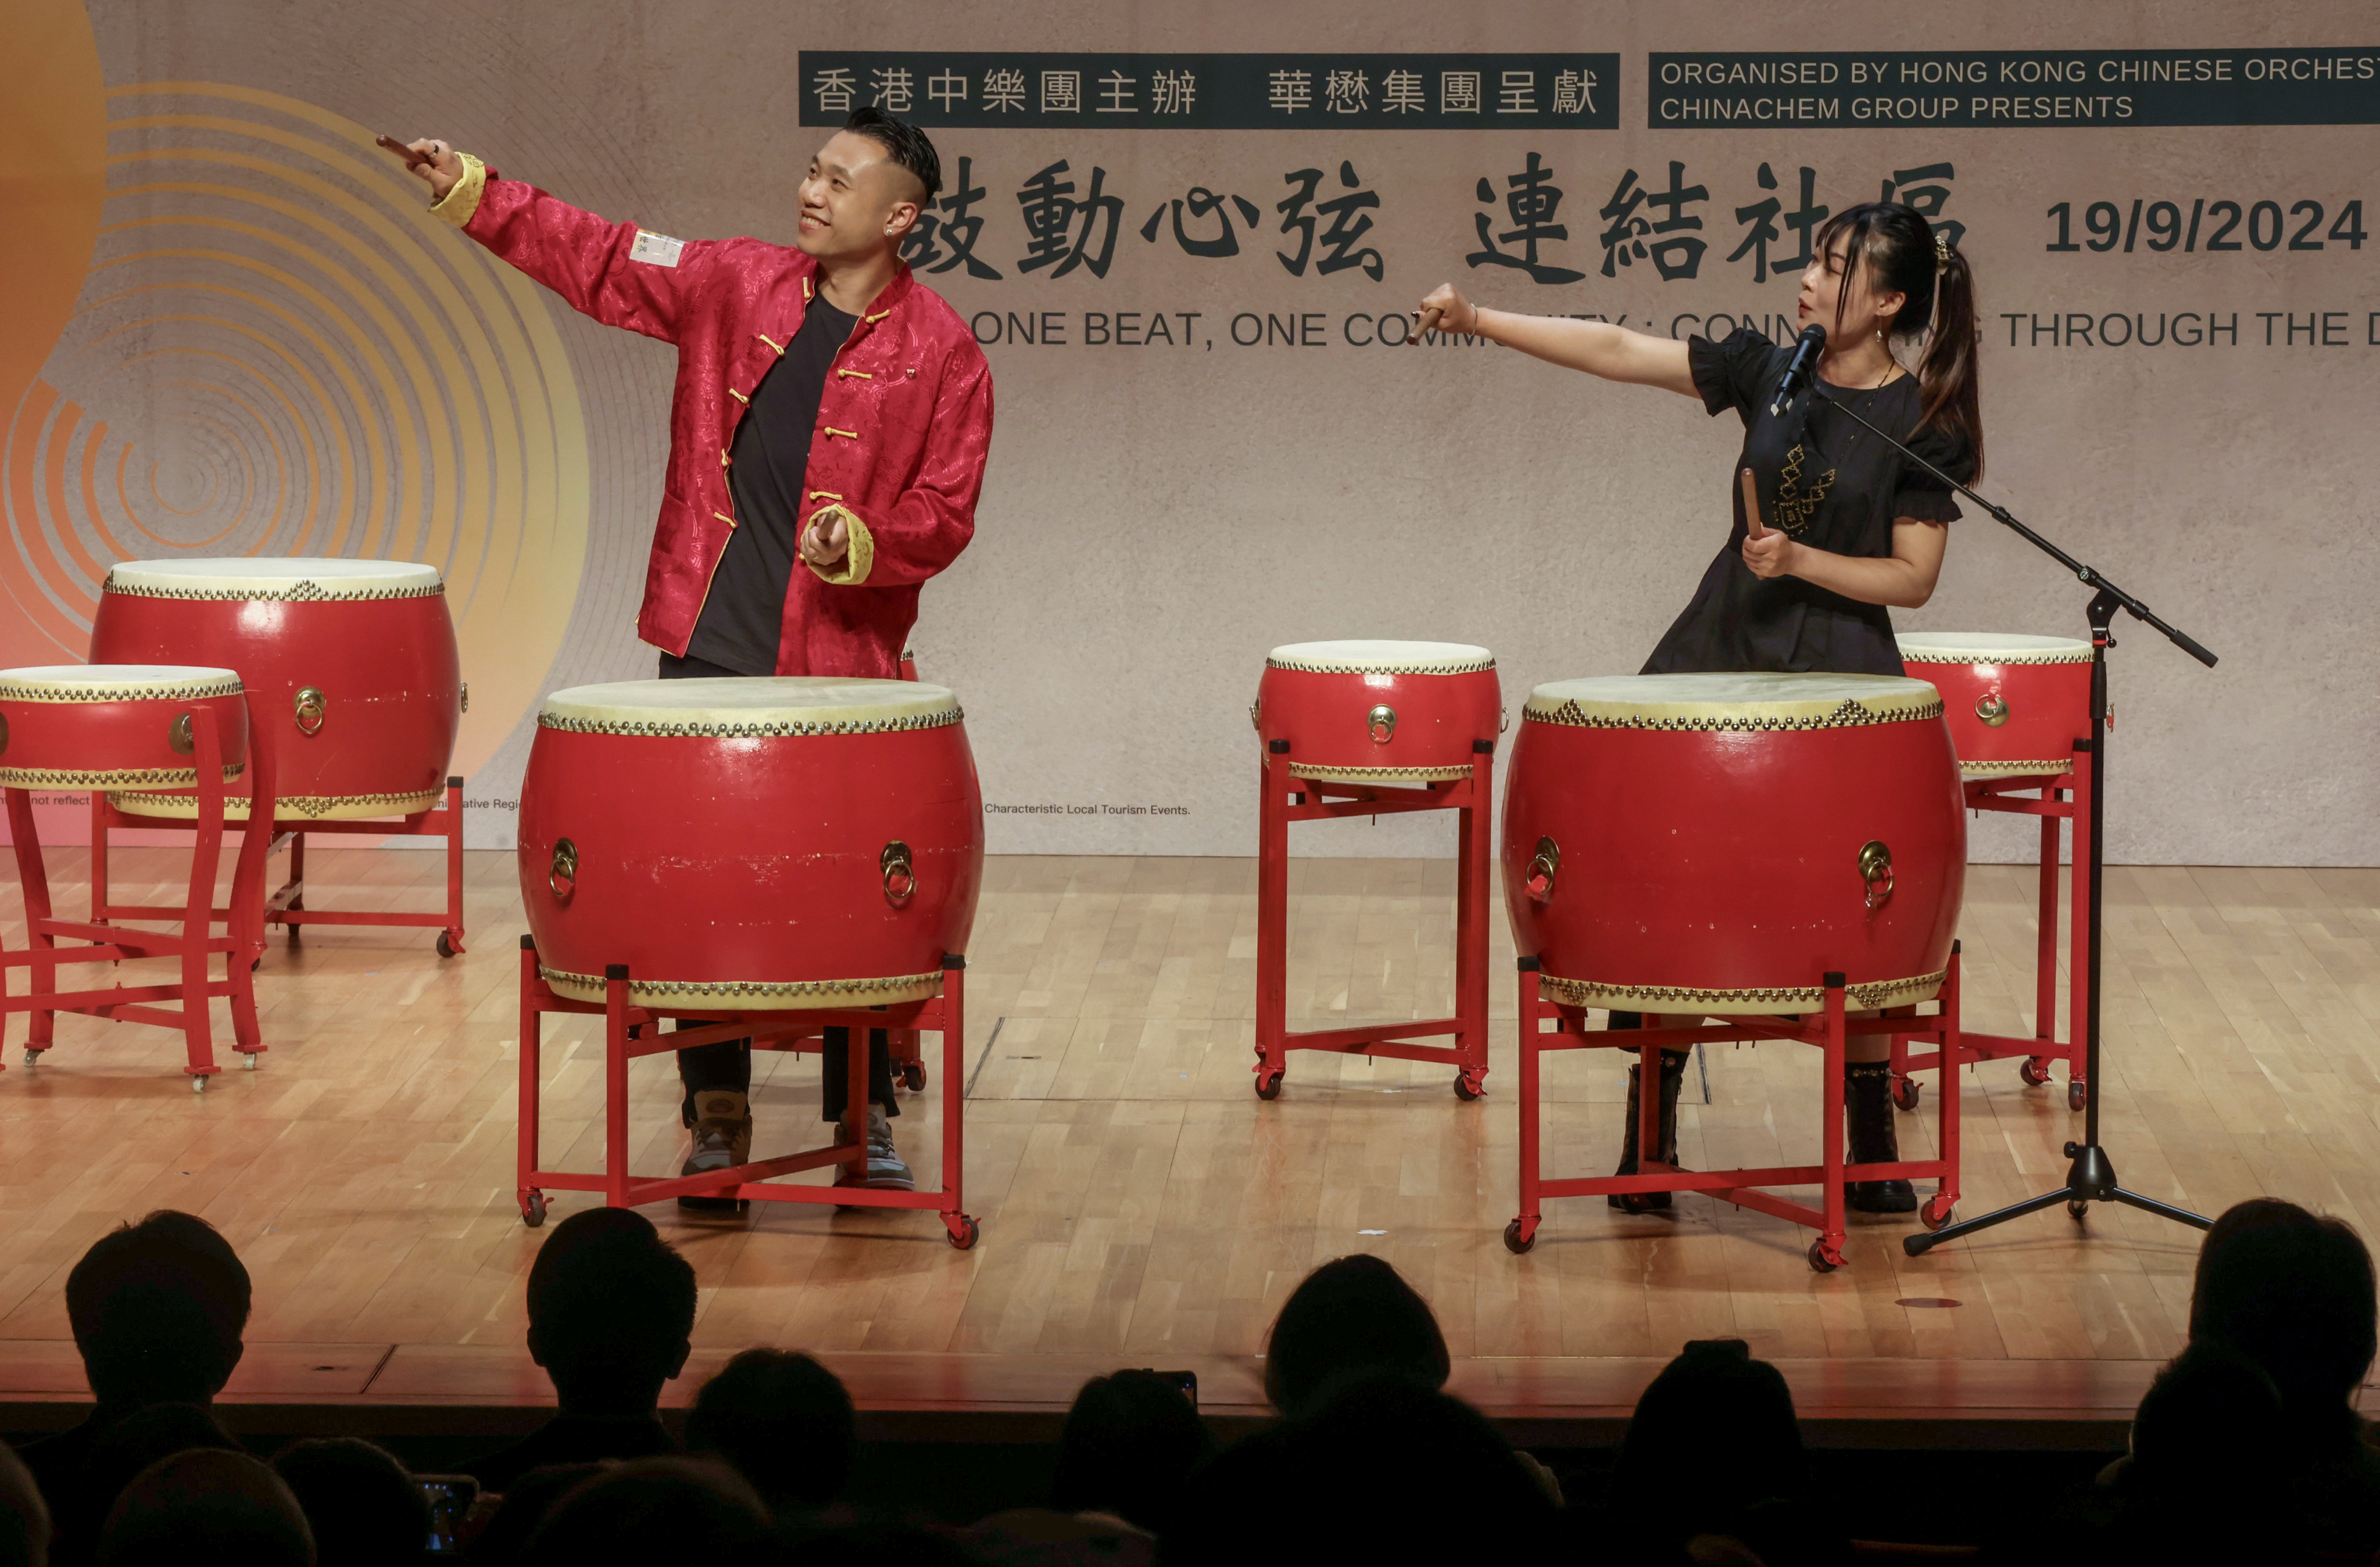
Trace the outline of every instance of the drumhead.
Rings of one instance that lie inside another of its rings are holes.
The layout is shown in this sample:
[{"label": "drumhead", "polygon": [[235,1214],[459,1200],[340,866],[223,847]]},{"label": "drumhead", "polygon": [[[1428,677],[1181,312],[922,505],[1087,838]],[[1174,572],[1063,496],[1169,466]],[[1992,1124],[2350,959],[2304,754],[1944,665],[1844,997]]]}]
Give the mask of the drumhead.
[{"label": "drumhead", "polygon": [[540,708],[540,727],[579,732],[667,736],[763,737],[841,734],[927,729],[962,722],[963,715],[953,692],[938,685],[910,681],[800,677],[641,680],[568,688],[551,694]]},{"label": "drumhead", "polygon": [[144,597],[193,599],[305,601],[380,599],[425,597],[443,593],[443,576],[436,567],[413,562],[352,559],[252,557],[123,561],[111,568],[102,592]]},{"label": "drumhead", "polygon": [[1600,677],[1552,682],[1536,687],[1524,708],[1526,719],[1580,727],[1693,730],[1809,729],[1940,718],[1945,709],[1937,688],[1921,680],[1885,676],[1739,672]]},{"label": "drumhead", "polygon": [[2009,633],[1943,632],[1899,633],[1896,639],[1904,663],[1927,663],[2025,665],[2090,663],[2093,650],[2089,642],[2071,639]]},{"label": "drumhead", "polygon": [[238,695],[243,688],[236,671],[216,667],[128,664],[27,667],[0,670],[0,700],[77,703],[119,700],[180,701]]},{"label": "drumhead", "polygon": [[1267,658],[1268,667],[1302,672],[1323,673],[1466,674],[1494,669],[1494,657],[1483,646],[1429,642],[1381,640],[1353,640],[1349,641],[1300,643],[1274,648]]}]

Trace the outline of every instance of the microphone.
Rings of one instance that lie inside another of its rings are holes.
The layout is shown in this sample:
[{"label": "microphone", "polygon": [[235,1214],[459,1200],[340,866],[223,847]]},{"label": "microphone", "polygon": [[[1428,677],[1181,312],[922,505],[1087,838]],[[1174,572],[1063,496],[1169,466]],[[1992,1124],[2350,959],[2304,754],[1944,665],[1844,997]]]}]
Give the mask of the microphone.
[{"label": "microphone", "polygon": [[1815,323],[1803,331],[1797,341],[1793,354],[1779,381],[1768,410],[1772,416],[1781,416],[1785,410],[1807,387],[1814,375],[1824,348],[1827,334],[1824,327]]}]

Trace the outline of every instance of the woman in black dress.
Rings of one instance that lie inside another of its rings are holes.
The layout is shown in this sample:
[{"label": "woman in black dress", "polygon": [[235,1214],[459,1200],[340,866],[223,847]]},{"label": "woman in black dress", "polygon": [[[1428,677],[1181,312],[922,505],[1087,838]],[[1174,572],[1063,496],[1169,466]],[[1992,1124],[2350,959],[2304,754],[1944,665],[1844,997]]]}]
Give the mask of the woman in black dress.
[{"label": "woman in black dress", "polygon": [[[1699,399],[1713,416],[1732,410],[1746,428],[1741,455],[1727,475],[1732,529],[1693,597],[1646,660],[1642,673],[1762,671],[1902,674],[1887,608],[1924,606],[1937,582],[1949,524],[1961,515],[1948,489],[1828,403],[1804,394],[1779,417],[1767,410],[1792,350],[1746,327],[1715,344],[1698,335],[1682,343],[1603,323],[1479,308],[1446,284],[1425,298],[1416,329],[1473,334],[1607,380],[1658,387]],[[1820,231],[1800,284],[1798,321],[1825,325],[1828,340],[1816,374],[1825,392],[1964,483],[1980,475],[1983,451],[1975,373],[1977,334],[1971,270],[1918,212],[1900,203],[1868,203],[1834,215]],[[1852,1163],[1897,1160],[1886,1039],[1869,1037],[1848,1043],[1846,1110]],[[1669,1051],[1660,1069],[1662,1159],[1675,1163],[1676,1104],[1687,1053]],[[1912,1211],[1916,1202],[1907,1181],[1852,1183],[1850,1205],[1869,1211]],[[1621,1175],[1636,1171],[1637,1071],[1633,1067]],[[1738,476],[1751,472],[1765,531],[1752,537]],[[1670,1207],[1669,1193],[1610,1200],[1633,1211]],[[1634,1014],[1614,1013],[1612,1027],[1637,1026]],[[1660,1017],[1658,1023],[1691,1026],[1699,1017]],[[1915,356],[1912,369],[1893,350],[1899,343]]]}]

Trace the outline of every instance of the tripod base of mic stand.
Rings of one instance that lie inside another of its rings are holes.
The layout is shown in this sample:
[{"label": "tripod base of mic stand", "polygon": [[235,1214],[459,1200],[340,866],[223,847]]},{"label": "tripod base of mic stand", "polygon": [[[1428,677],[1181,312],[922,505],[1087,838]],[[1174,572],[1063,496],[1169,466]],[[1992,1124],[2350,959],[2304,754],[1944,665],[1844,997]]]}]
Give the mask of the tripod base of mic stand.
[{"label": "tripod base of mic stand", "polygon": [[2074,1220],[2084,1219],[2091,1202],[2119,1202],[2203,1231],[2210,1229],[2212,1222],[2192,1211],[2141,1196],[2120,1187],[2106,1152],[2095,1144],[2068,1142],[2063,1150],[2071,1161],[2065,1186],[1992,1212],[1949,1224],[1939,1230],[1909,1235],[1901,1241],[1905,1254],[1916,1258],[1938,1245],[2064,1202]]}]

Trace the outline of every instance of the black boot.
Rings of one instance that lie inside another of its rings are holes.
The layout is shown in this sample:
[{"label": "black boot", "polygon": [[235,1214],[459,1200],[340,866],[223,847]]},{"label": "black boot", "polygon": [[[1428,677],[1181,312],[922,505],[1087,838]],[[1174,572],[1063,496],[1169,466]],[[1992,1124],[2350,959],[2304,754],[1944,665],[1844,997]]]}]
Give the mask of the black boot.
[{"label": "black boot", "polygon": [[[1658,1083],[1660,1095],[1658,1162],[1675,1166],[1677,1162],[1677,1108],[1687,1056],[1684,1053],[1665,1050],[1661,1053]],[[1631,1065],[1622,1158],[1615,1174],[1624,1175],[1639,1173],[1640,1064]],[[1672,1205],[1673,1194],[1666,1191],[1609,1195],[1608,1205],[1632,1213],[1669,1210]]]},{"label": "black boot", "polygon": [[[1845,1108],[1848,1140],[1847,1163],[1888,1163],[1899,1161],[1889,1062],[1847,1062],[1845,1069]],[[1876,1213],[1912,1213],[1918,1205],[1911,1183],[1903,1178],[1876,1181],[1850,1181],[1846,1187],[1846,1204],[1854,1211]]]}]

